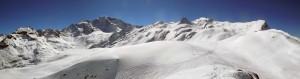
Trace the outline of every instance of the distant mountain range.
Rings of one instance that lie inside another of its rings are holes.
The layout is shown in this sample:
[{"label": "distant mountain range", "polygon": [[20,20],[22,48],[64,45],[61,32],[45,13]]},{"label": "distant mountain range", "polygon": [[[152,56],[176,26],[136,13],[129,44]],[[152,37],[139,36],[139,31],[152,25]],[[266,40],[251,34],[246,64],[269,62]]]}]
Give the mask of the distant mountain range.
[{"label": "distant mountain range", "polygon": [[[94,50],[102,51],[106,50],[118,57],[124,57],[124,63],[122,58],[113,61],[121,62],[116,64],[108,65],[110,67],[117,67],[113,73],[105,75],[95,76],[88,75],[92,79],[108,79],[115,78],[130,79],[134,78],[139,79],[172,79],[177,78],[181,79],[187,76],[182,74],[190,73],[193,78],[197,78],[193,70],[189,71],[188,69],[203,67],[206,73],[199,73],[201,77],[198,78],[214,78],[214,74],[208,75],[204,75],[208,73],[215,73],[216,78],[258,79],[258,75],[263,79],[280,79],[284,78],[291,79],[299,78],[300,52],[300,43],[299,39],[288,34],[282,31],[270,28],[265,20],[260,20],[249,22],[224,22],[218,21],[208,18],[200,18],[193,21],[183,18],[176,22],[165,22],[161,21],[145,26],[138,26],[124,22],[122,20],[106,16],[103,16],[91,21],[86,20],[69,26],[61,30],[50,29],[36,30],[30,27],[26,27],[20,28],[11,34],[0,34],[0,75],[8,78],[16,78],[11,74],[16,74],[17,72],[3,74],[5,73],[2,69],[7,70],[26,67],[35,67],[43,69],[42,65],[54,63],[59,64],[56,60],[66,60],[64,57],[60,58],[60,56],[65,55],[77,56],[81,60],[66,67],[71,69],[61,68],[39,76],[30,74],[23,78],[68,79],[80,78],[72,76],[66,77],[72,72],[80,73],[72,68],[83,67],[75,65],[90,61],[90,59],[84,59],[83,57],[92,57],[83,54],[87,52],[82,52],[82,57],[79,54],[74,55],[70,52],[64,53],[69,50],[74,50],[71,52],[82,51],[94,52],[95,56],[102,57],[103,55],[98,55]],[[95,69],[95,71],[89,72],[81,71],[84,73],[97,74],[108,71],[108,69],[100,70]],[[131,53],[118,53],[118,50],[124,50],[119,52],[131,51],[134,56],[129,56]],[[135,56],[137,52],[131,50],[139,51],[144,54],[140,56]],[[169,69],[169,72],[158,71],[160,68]],[[160,61],[151,61],[152,56],[155,59]],[[94,65],[98,67],[104,67],[104,65]],[[206,59],[196,59],[202,56]],[[172,70],[174,63],[174,68],[178,68],[178,70]],[[147,63],[138,62],[139,59]],[[202,62],[193,62],[194,59]],[[109,60],[111,56],[105,55]],[[186,51],[188,54],[181,54]],[[143,66],[146,70],[143,73]],[[138,59],[130,59],[130,57],[136,58]],[[98,62],[103,62],[100,58]],[[144,59],[150,56],[150,59]],[[25,76],[27,73],[21,73]],[[83,78],[87,75],[82,76],[78,75]],[[225,73],[224,77],[220,76]],[[165,64],[163,66],[157,64]],[[147,71],[150,67],[151,71]],[[183,62],[183,65],[178,64]],[[200,68],[200,71],[204,70]],[[139,72],[143,74],[133,72]],[[151,72],[157,72],[156,74]],[[110,75],[117,74],[113,76]]]}]

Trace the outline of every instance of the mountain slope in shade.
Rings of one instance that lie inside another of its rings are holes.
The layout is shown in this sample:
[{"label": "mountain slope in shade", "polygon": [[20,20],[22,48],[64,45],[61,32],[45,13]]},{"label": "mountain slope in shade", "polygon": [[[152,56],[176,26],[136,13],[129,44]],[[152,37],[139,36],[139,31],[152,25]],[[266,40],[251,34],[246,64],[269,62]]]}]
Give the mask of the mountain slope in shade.
[{"label": "mountain slope in shade", "polygon": [[[76,24],[73,24],[62,30],[44,29],[46,30],[35,30],[32,28],[21,28],[12,34],[1,36],[0,51],[0,76],[9,79],[31,79],[35,78],[42,79],[73,79],[77,78],[82,79],[171,79],[180,79],[184,78],[191,79],[280,79],[295,79],[300,77],[298,65],[300,65],[300,43],[299,39],[279,30],[271,29],[264,20],[260,20],[249,22],[222,22],[207,18],[200,18],[190,22],[186,17],[177,22],[171,22],[167,23],[160,21],[150,25],[142,27],[132,25],[115,18],[104,16],[92,21],[86,20]],[[13,76],[18,74],[19,77]]]}]

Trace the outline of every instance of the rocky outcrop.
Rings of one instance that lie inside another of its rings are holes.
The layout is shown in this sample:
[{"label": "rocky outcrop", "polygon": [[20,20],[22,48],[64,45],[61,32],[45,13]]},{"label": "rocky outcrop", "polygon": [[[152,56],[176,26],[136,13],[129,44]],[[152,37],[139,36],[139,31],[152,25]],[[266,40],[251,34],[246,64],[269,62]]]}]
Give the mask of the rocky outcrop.
[{"label": "rocky outcrop", "polygon": [[259,77],[256,73],[247,71],[245,71],[238,69],[236,73],[234,75],[235,78],[238,79],[259,79]]},{"label": "rocky outcrop", "polygon": [[63,29],[62,32],[69,32],[73,35],[70,35],[75,37],[85,34],[86,35],[92,33],[95,29],[94,28],[89,21],[84,21],[86,22],[81,22],[77,24],[72,24],[68,27]]},{"label": "rocky outcrop", "polygon": [[119,19],[109,17],[105,16],[101,17],[100,17],[92,21],[90,21],[86,20],[81,22],[77,24],[73,24],[68,27],[63,29],[62,32],[65,33],[70,33],[72,37],[73,36],[76,37],[82,35],[86,35],[90,34],[95,31],[101,31],[107,33],[111,33],[124,32],[130,32],[133,28],[137,27],[130,24],[126,23],[123,21]]},{"label": "rocky outcrop", "polygon": [[0,44],[0,49],[3,49],[9,46],[9,45],[5,40],[5,39],[1,41]]},{"label": "rocky outcrop", "polygon": [[180,24],[191,24],[191,22],[186,18],[182,18],[179,23]]},{"label": "rocky outcrop", "polygon": [[270,29],[270,28],[267,23],[268,22],[264,22],[264,23],[261,28],[261,30],[266,30]]},{"label": "rocky outcrop", "polygon": [[11,34],[37,34],[36,30],[34,30],[31,26],[27,26],[29,27],[21,28],[17,29],[16,31]]},{"label": "rocky outcrop", "polygon": [[37,30],[38,34],[38,36],[41,36],[39,37],[44,36],[48,38],[51,37],[56,37],[56,38],[60,37],[61,31],[59,30],[50,29],[47,29],[43,30]]},{"label": "rocky outcrop", "polygon": [[120,32],[122,30],[126,32],[130,31],[136,26],[134,26],[130,24],[126,23],[123,21],[119,19],[109,17],[105,16],[101,17],[100,17],[92,21],[91,24],[95,27],[99,29],[104,32]]}]

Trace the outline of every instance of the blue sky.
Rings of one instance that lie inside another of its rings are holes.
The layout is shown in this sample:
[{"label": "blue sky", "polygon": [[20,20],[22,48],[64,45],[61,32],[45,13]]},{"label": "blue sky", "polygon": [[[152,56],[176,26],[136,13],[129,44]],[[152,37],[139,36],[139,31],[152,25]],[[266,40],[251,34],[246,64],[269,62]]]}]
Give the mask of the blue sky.
[{"label": "blue sky", "polygon": [[300,1],[294,0],[0,0],[0,33],[10,33],[20,27],[28,26],[32,26],[36,29],[43,29],[48,28],[57,29],[61,29],[68,26],[73,23],[76,23],[82,20],[92,20],[100,16],[108,16],[117,18],[121,19],[126,22],[136,25],[147,25],[153,23],[157,21],[178,21],[181,17],[186,17],[191,20],[194,20],[201,17],[206,17],[221,21],[242,22],[251,21],[261,19],[266,20],[272,29],[273,28],[283,30],[295,36],[300,37],[300,8]]}]

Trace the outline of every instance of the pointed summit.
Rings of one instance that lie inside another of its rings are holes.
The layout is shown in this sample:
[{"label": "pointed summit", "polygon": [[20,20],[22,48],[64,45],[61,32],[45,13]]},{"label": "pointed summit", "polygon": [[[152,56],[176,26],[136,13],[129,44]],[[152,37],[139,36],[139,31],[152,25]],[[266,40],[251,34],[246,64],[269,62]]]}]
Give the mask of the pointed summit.
[{"label": "pointed summit", "polygon": [[191,22],[186,18],[182,18],[179,23],[180,24],[191,24]]},{"label": "pointed summit", "polygon": [[100,29],[101,31],[106,32],[117,32],[122,30],[124,31],[128,31],[132,30],[134,26],[130,24],[126,23],[123,21],[119,19],[114,18],[106,16],[101,16],[103,17],[99,17],[95,20],[94,20],[91,22],[92,26],[93,26]]},{"label": "pointed summit", "polygon": [[124,33],[127,32],[131,31],[135,26],[134,26],[123,21],[119,19],[106,16],[101,16],[96,19],[91,21],[87,20],[84,20],[76,24],[72,24],[68,27],[64,29],[63,28],[63,32],[67,32],[70,34],[67,34],[76,37],[82,35],[87,35],[95,31],[100,31],[108,33],[114,32],[118,32],[123,31]]},{"label": "pointed summit", "polygon": [[266,30],[270,29],[270,28],[265,20],[260,20],[264,22],[263,23],[261,29],[262,30]]},{"label": "pointed summit", "polygon": [[90,22],[83,21],[77,24],[72,24],[68,27],[64,29],[63,28],[63,32],[69,32],[73,34],[72,36],[76,36],[74,37],[84,34],[89,34],[93,32],[94,31],[94,27],[90,24]]}]

